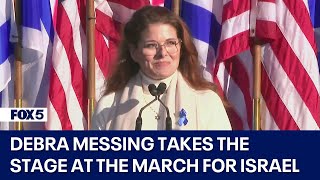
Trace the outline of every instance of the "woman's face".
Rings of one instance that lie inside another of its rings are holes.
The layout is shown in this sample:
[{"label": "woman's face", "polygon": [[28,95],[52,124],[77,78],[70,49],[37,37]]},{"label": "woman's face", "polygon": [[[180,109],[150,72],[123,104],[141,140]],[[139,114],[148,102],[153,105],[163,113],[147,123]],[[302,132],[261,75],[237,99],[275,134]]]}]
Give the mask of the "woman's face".
[{"label": "woman's face", "polygon": [[141,71],[147,76],[153,79],[159,80],[164,79],[172,75],[178,68],[180,59],[181,41],[182,40],[178,39],[176,30],[172,25],[166,24],[157,23],[155,24],[150,24],[141,34],[141,38],[136,47],[130,46],[130,52],[132,57],[135,62],[139,64]]}]

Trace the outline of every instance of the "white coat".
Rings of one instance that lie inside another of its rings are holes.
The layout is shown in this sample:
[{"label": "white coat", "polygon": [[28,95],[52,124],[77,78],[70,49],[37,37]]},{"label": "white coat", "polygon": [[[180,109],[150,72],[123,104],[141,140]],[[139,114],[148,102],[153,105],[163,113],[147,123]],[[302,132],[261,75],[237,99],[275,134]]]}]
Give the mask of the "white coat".
[{"label": "white coat", "polygon": [[[232,130],[231,125],[222,102],[219,96],[211,90],[199,91],[194,89],[189,86],[182,76],[180,72],[177,71],[172,77],[172,78],[164,96],[164,102],[169,109],[172,122],[172,130]],[[136,120],[140,110],[146,103],[144,99],[143,83],[139,72],[137,75],[130,80],[122,91],[114,92],[104,96],[99,100],[92,120],[91,129],[96,130],[135,130]],[[162,118],[158,122],[154,129],[155,130],[165,130],[165,123],[166,113],[164,108],[160,109],[159,113]],[[186,119],[189,121],[185,124],[179,124],[179,114],[183,108],[186,112]],[[143,116],[143,124],[148,120],[155,118]],[[144,129],[142,125],[142,130]]]}]

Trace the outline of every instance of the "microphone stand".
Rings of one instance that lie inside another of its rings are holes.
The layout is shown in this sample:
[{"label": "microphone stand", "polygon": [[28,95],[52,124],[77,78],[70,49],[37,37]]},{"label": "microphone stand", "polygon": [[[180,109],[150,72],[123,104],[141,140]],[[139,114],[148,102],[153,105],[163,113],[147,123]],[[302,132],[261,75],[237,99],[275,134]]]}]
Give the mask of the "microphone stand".
[{"label": "microphone stand", "polygon": [[142,111],[148,106],[157,100],[157,96],[156,96],[158,92],[156,86],[153,84],[149,84],[148,87],[148,89],[151,95],[156,97],[155,98],[155,99],[150,102],[141,108],[139,112],[138,116],[136,120],[136,124],[135,129],[137,131],[141,131],[142,123]]},{"label": "microphone stand", "polygon": [[141,118],[142,114],[142,111],[148,106],[157,100],[157,97],[154,97],[156,98],[144,106],[140,109],[139,114],[136,120],[136,124],[135,129],[137,131],[141,131],[142,123],[142,116]]},{"label": "microphone stand", "polygon": [[172,122],[169,111],[168,107],[161,101],[160,96],[159,94],[157,97],[157,99],[163,106],[164,107],[165,107],[167,115],[166,120],[165,124],[166,122],[166,130],[172,130]]},{"label": "microphone stand", "polygon": [[139,112],[138,116],[136,120],[136,124],[135,129],[137,131],[141,131],[142,123],[142,111],[147,107],[153,103],[158,100],[161,104],[164,108],[165,107],[167,115],[166,120],[166,130],[172,130],[172,122],[169,111],[168,107],[161,101],[160,96],[162,94],[163,94],[166,88],[166,84],[162,83],[160,83],[157,89],[154,84],[150,84],[148,87],[149,91],[151,94],[151,95],[155,96],[155,99],[150,102],[141,108]]}]

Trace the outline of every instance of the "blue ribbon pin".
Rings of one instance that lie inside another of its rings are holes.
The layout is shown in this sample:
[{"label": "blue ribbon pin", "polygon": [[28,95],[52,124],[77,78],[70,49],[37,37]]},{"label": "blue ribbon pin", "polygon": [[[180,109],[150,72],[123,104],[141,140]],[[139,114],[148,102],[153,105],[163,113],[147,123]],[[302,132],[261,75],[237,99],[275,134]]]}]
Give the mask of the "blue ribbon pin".
[{"label": "blue ribbon pin", "polygon": [[186,111],[182,108],[179,114],[179,118],[178,122],[179,126],[185,126],[188,122],[186,115]]}]

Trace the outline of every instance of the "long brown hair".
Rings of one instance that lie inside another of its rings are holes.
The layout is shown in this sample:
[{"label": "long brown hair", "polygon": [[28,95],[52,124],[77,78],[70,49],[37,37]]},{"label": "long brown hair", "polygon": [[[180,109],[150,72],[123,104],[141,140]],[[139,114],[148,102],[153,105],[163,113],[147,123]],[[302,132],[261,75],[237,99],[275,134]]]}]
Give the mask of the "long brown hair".
[{"label": "long brown hair", "polygon": [[157,6],[145,6],[134,13],[131,19],[126,24],[124,28],[123,37],[120,47],[117,61],[118,63],[111,75],[107,80],[105,94],[108,94],[123,89],[131,78],[137,74],[140,68],[138,64],[133,61],[129,51],[129,45],[137,46],[138,42],[141,37],[141,32],[147,28],[149,24],[153,24],[157,23],[168,24],[172,26],[176,29],[178,37],[182,40],[180,61],[178,69],[184,78],[194,90],[205,90],[210,89],[216,92],[216,88],[214,84],[206,80],[203,76],[201,67],[198,58],[198,54],[187,26],[181,18],[166,8]]}]

